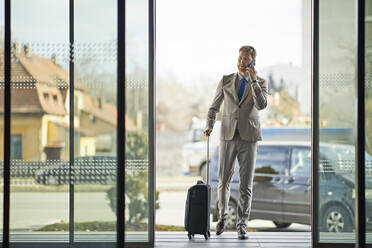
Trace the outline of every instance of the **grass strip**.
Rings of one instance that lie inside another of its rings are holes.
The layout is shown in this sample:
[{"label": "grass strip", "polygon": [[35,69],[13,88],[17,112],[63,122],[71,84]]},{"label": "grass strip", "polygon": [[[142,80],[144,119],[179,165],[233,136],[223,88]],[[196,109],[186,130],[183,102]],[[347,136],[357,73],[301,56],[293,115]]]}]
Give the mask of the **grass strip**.
[{"label": "grass strip", "polygon": [[[116,231],[116,222],[90,221],[92,222],[79,222],[75,223],[75,231],[93,232]],[[69,231],[69,223],[61,221],[61,222],[48,225],[33,231],[57,231],[55,232],[62,231]],[[182,226],[168,225],[164,225],[156,224],[155,231],[171,231],[178,232],[185,231],[185,228]],[[139,223],[141,224],[130,225],[126,225],[126,231],[147,231],[147,223]],[[252,228],[247,228],[247,232],[257,232],[257,230]],[[235,228],[230,230],[226,230],[226,232],[236,232]],[[211,229],[211,233],[215,231],[214,229]]]}]

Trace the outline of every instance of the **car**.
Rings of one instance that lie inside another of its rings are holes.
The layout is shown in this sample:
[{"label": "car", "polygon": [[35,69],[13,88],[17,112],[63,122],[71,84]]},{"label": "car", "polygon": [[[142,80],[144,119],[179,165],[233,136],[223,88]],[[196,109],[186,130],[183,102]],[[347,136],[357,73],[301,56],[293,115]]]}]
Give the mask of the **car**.
[{"label": "car", "polygon": [[[278,228],[288,228],[292,223],[311,224],[311,143],[297,141],[275,142],[264,142],[258,142],[258,149],[253,186],[253,195],[250,219],[260,219],[273,221]],[[353,231],[355,219],[355,195],[354,170],[355,148],[351,145],[326,143],[320,143],[319,154],[319,219],[320,230],[326,232],[349,232]],[[235,228],[237,216],[237,205],[239,197],[239,184],[238,163],[236,160],[235,169],[230,188],[231,192],[226,223],[226,228]],[[216,222],[218,214],[217,196],[218,178],[218,162],[219,152],[217,147],[210,162],[211,202],[211,212]],[[372,229],[372,165],[372,157],[366,152],[366,168],[367,172],[366,187],[366,201],[367,229]]]},{"label": "car", "polygon": [[[84,156],[75,158],[73,173],[72,174],[73,183],[80,184],[111,184],[115,182],[116,178],[117,159],[115,155],[99,155],[95,156]],[[51,185],[60,185],[69,183],[69,163],[59,163],[53,166],[48,166],[47,168],[39,169],[35,174],[35,181],[40,184]]]},{"label": "car", "polygon": [[[205,173],[206,157],[205,153],[206,149],[206,140],[203,136],[203,132],[205,128],[205,120],[194,120],[189,131],[189,142],[185,143],[182,148],[182,164],[183,174],[188,175],[200,175],[205,181]],[[262,130],[262,136],[265,141],[280,141],[284,140],[301,141],[305,141],[310,142],[311,138],[311,128],[302,128],[264,127]],[[319,128],[319,136],[322,141],[346,144],[353,144],[354,140],[353,130],[350,128]],[[221,121],[216,121],[210,137],[210,141],[211,157],[213,153],[218,145],[220,139]]]}]

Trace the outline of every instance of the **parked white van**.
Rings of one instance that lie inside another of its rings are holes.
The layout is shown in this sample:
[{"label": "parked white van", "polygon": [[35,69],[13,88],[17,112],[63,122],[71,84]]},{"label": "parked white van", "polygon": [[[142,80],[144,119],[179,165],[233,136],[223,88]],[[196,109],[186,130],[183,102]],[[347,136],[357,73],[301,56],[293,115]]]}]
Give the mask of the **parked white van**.
[{"label": "parked white van", "polygon": [[[203,133],[204,132],[206,123],[205,120],[194,120],[194,121],[190,128],[189,133],[189,142],[183,145],[182,150],[182,170],[185,175],[199,175],[205,178],[206,150],[207,152],[207,142],[206,138]],[[216,121],[214,126],[213,131],[210,137],[210,160],[213,155],[214,150],[219,144],[221,121]]]}]

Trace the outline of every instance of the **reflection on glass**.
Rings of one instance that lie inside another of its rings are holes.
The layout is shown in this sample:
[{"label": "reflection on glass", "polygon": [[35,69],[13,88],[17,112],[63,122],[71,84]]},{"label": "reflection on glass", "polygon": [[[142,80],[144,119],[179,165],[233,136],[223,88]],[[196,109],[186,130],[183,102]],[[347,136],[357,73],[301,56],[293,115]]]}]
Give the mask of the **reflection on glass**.
[{"label": "reflection on glass", "polygon": [[[367,0],[365,2],[365,9],[365,51],[365,134],[366,153],[372,154],[372,118],[371,120],[372,112],[372,2]],[[365,198],[366,196],[366,240],[368,244],[372,244],[372,160],[367,158],[366,157],[365,172],[366,193]]]},{"label": "reflection on glass", "polygon": [[[354,227],[355,196],[353,195],[355,182],[354,178],[355,150],[352,133],[345,132],[354,128],[354,67],[355,7],[353,1],[320,1],[319,32],[319,77],[320,81],[319,96],[319,110],[320,128],[337,129],[343,128],[345,139],[331,140],[324,139],[324,133],[320,132],[319,157],[318,166],[319,176],[318,181],[319,191],[317,195],[318,199],[318,219],[319,243],[350,243],[355,242]],[[338,28],[342,24],[342,29]]]},{"label": "reflection on glass", "polygon": [[272,180],[272,176],[278,175],[284,173],[285,165],[288,158],[288,148],[284,147],[280,147],[261,146],[259,149],[256,162],[255,172],[255,176],[254,181],[268,181]]},{"label": "reflection on glass", "polygon": [[295,176],[306,176],[311,175],[311,149],[299,148],[295,147],[292,151],[291,158],[291,167],[289,173],[290,175]]}]

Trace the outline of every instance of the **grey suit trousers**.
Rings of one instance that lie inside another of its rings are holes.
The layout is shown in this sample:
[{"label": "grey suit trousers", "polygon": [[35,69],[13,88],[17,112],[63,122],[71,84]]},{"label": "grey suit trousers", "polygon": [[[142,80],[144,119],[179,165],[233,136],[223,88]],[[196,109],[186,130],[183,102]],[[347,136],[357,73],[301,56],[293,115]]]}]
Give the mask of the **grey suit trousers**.
[{"label": "grey suit trousers", "polygon": [[232,140],[221,140],[219,151],[220,156],[219,163],[219,173],[218,196],[219,219],[226,219],[227,215],[228,204],[230,196],[230,185],[234,172],[235,160],[237,157],[239,164],[239,173],[240,177],[239,190],[239,199],[237,211],[237,227],[241,226],[246,227],[251,208],[252,195],[254,170],[257,154],[257,143],[255,140],[254,142],[242,140],[237,129]]}]

